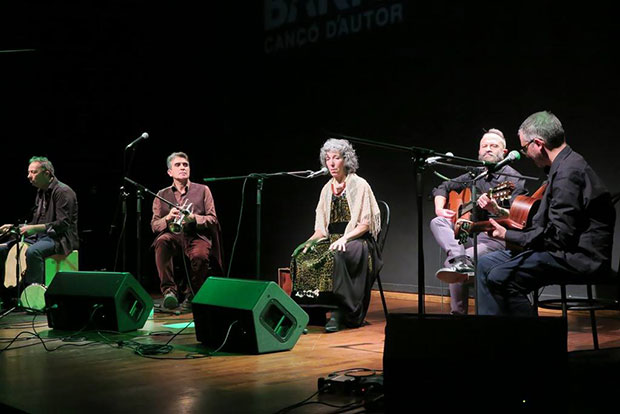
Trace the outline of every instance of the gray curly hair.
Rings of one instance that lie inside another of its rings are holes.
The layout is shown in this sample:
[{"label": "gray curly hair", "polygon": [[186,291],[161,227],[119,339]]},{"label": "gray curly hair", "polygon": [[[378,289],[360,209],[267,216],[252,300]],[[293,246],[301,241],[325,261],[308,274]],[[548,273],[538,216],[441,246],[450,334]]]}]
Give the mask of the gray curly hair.
[{"label": "gray curly hair", "polygon": [[326,167],[325,159],[328,152],[337,152],[343,157],[344,161],[345,170],[347,174],[351,173],[355,173],[359,166],[358,158],[353,147],[349,141],[342,139],[329,138],[323,145],[320,151],[320,162],[323,167]]}]

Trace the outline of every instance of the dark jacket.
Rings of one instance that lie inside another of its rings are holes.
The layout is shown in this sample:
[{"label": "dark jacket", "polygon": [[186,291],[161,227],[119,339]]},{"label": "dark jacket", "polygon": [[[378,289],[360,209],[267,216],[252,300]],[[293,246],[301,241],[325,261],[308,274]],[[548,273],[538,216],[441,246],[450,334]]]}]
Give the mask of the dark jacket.
[{"label": "dark jacket", "polygon": [[75,249],[79,249],[78,220],[78,207],[77,198],[75,192],[67,185],[54,178],[46,190],[38,189],[36,197],[33,218],[29,224],[45,224],[46,228],[45,234],[54,240],[56,253],[61,254],[68,254]]},{"label": "dark jacket", "polygon": [[548,184],[537,212],[532,219],[532,226],[524,231],[507,230],[506,241],[517,244],[527,249],[549,252],[568,267],[578,273],[589,274],[609,270],[612,253],[613,234],[615,222],[615,210],[611,202],[610,194],[602,182],[582,156],[566,146],[555,158],[548,172]]}]

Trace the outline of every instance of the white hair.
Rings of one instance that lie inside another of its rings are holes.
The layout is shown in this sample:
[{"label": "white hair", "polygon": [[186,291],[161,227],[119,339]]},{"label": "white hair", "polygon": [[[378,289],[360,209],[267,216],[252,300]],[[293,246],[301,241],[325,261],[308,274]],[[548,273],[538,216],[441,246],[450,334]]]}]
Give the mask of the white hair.
[{"label": "white hair", "polygon": [[344,160],[344,166],[347,174],[356,172],[359,167],[358,159],[355,150],[349,141],[342,139],[329,138],[323,145],[320,151],[320,162],[323,167],[326,167],[325,159],[328,152],[336,152],[340,154]]},{"label": "white hair", "polygon": [[168,170],[169,169],[171,169],[172,164],[171,164],[173,159],[177,157],[182,158],[184,158],[189,164],[189,158],[187,154],[183,152],[174,152],[168,156],[166,162]]}]

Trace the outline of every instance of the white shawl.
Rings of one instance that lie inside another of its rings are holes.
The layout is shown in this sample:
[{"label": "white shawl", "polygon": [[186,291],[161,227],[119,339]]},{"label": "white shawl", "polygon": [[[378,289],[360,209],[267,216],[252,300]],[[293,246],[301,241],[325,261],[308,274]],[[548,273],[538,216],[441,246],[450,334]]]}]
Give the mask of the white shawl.
[{"label": "white shawl", "polygon": [[[345,180],[346,184],[346,189],[345,193],[351,215],[351,220],[345,229],[345,233],[352,231],[358,224],[363,223],[368,224],[370,234],[376,239],[381,229],[381,222],[380,211],[374,195],[367,181],[354,173],[347,175]],[[330,218],[332,195],[331,184],[336,181],[332,178],[325,185],[321,191],[320,198],[316,209],[315,230],[319,230],[326,236],[329,234],[328,229]]]}]

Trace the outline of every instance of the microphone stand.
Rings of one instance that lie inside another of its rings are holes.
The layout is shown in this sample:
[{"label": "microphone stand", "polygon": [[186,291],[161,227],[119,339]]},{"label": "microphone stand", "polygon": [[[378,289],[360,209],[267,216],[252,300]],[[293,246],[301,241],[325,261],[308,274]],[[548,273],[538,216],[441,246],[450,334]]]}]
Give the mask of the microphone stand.
[{"label": "microphone stand", "polygon": [[[475,315],[478,315],[479,302],[478,299],[478,280],[477,276],[478,254],[478,234],[474,232],[473,239],[473,252],[474,274],[474,295]],[[472,207],[472,216],[471,216],[474,221],[477,221],[476,206],[477,195],[477,191],[476,182],[482,177],[488,175],[488,168],[486,173],[480,174],[479,176],[474,178],[471,182],[471,202],[474,203]],[[474,171],[470,169],[469,173],[473,178]],[[467,294],[467,301],[470,294]]]},{"label": "microphone stand", "polygon": [[294,176],[298,178],[308,178],[306,177],[300,177],[299,174],[309,174],[313,172],[309,170],[304,171],[283,172],[271,173],[252,173],[247,175],[223,177],[205,178],[204,177],[203,182],[225,181],[245,179],[251,178],[256,180],[256,248],[256,266],[255,264],[256,279],[260,281],[261,271],[261,240],[262,202],[262,193],[264,185],[264,179],[277,176]]},{"label": "microphone stand", "polygon": [[21,250],[22,246],[21,245],[24,241],[25,238],[22,236],[21,238],[17,233],[16,242],[17,240],[16,247],[17,245],[16,252],[16,288],[17,308],[22,308],[21,299],[20,285],[21,271],[20,260]]},{"label": "microphone stand", "polygon": [[418,231],[417,236],[418,280],[418,314],[422,316],[425,315],[425,274],[423,240],[423,189],[424,185],[423,178],[423,174],[426,168],[425,159],[430,156],[440,156],[443,158],[464,161],[482,165],[482,162],[452,155],[443,154],[429,149],[412,146],[405,146],[359,138],[347,136],[336,133],[328,132],[328,135],[332,137],[336,136],[350,141],[386,149],[409,152],[411,153],[415,172],[414,191],[416,195],[417,215],[417,227]]},{"label": "microphone stand", "polygon": [[[136,250],[136,278],[141,284],[143,283],[141,271],[141,212],[142,208],[141,205],[143,197],[142,192],[140,187],[137,187],[136,198],[136,243],[137,241]],[[124,156],[124,162],[128,152],[131,148],[131,155],[126,170],[124,167],[123,176],[125,178],[130,174],[135,154],[135,149],[134,144],[142,138],[138,138],[125,147]],[[126,235],[125,226],[124,224],[122,233],[123,265],[123,270],[126,271],[126,245],[125,241]],[[127,216],[126,195],[123,199],[123,222],[126,223]]]},{"label": "microphone stand", "polygon": [[[142,193],[145,192],[151,195],[165,203],[172,208],[177,208],[178,206],[176,204],[169,201],[150,190],[146,187],[131,179],[127,177],[123,177],[123,179],[131,184],[136,187],[138,192]],[[140,197],[143,198],[143,196]]]},{"label": "microphone stand", "polygon": [[126,271],[126,238],[125,234],[126,230],[126,223],[128,215],[127,208],[127,199],[129,195],[124,186],[120,186],[120,193],[122,206],[121,209],[122,217],[121,234],[119,235],[120,239],[122,253],[122,267],[123,271]]},{"label": "microphone stand", "polygon": [[[127,199],[129,194],[126,190],[125,186],[121,184],[119,188],[119,197],[112,222],[109,231],[109,237],[111,237],[114,231],[118,213],[119,204],[121,205],[122,223],[118,241],[114,263],[114,270],[117,270],[118,251],[119,245],[122,252],[122,268],[124,272],[127,266],[126,259],[127,255],[126,242],[126,224],[128,215],[127,204]],[[136,212],[137,214],[137,242],[138,242],[136,254],[137,263],[136,272],[136,278],[142,283],[141,268],[141,208],[142,194],[138,191],[137,196]],[[143,133],[142,135],[130,143],[126,146],[123,153],[122,170],[122,177],[129,175],[135,154],[135,151],[131,152],[131,158],[127,164],[127,154],[130,149],[135,150],[135,144],[144,139],[148,139],[148,133]]]},{"label": "microphone stand", "polygon": [[144,282],[142,276],[141,267],[142,261],[141,257],[142,243],[141,237],[142,231],[142,202],[144,198],[142,189],[137,187],[136,196],[136,276],[138,280],[142,283]]},{"label": "microphone stand", "polygon": [[[122,270],[126,271],[126,240],[125,231],[128,214],[127,205],[127,198],[130,196],[125,187],[122,183],[119,189],[119,198],[112,222],[109,232],[109,237],[111,237],[116,226],[115,224],[118,216],[118,206],[121,205],[121,224],[120,233],[118,237],[117,246],[120,245]],[[127,163],[127,152],[130,147],[129,145],[124,149],[123,157],[122,176],[125,177],[129,172],[133,159],[133,155],[128,166]],[[118,247],[114,263],[114,271],[117,271]]]}]

